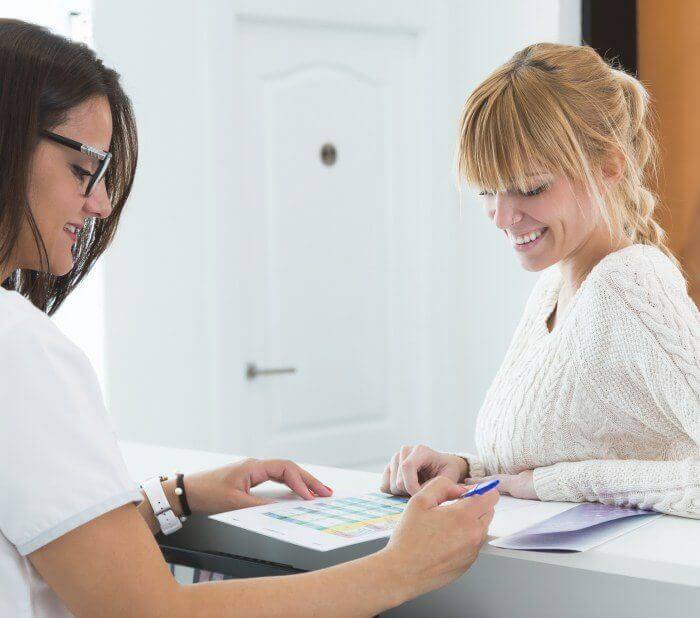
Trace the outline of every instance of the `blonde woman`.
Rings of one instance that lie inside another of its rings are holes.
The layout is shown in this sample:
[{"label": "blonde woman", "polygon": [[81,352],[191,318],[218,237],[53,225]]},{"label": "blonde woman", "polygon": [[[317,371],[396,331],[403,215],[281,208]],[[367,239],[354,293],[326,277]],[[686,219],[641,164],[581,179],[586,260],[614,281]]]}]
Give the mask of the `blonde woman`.
[{"label": "blonde woman", "polygon": [[457,163],[461,178],[480,190],[487,216],[507,235],[522,266],[529,271],[544,271],[534,288],[504,360],[486,396],[475,427],[478,455],[455,456],[425,447],[404,447],[394,456],[384,472],[383,490],[414,494],[427,479],[441,475],[457,480],[499,477],[502,492],[520,498],[627,505],[687,517],[700,517],[700,313],[687,293],[686,281],[664,241],[663,231],[654,220],[655,198],[645,182],[654,168],[654,142],[649,129],[648,94],[638,80],[606,64],[591,48],[548,44],[528,46],[490,75],[470,96],[463,111]]}]

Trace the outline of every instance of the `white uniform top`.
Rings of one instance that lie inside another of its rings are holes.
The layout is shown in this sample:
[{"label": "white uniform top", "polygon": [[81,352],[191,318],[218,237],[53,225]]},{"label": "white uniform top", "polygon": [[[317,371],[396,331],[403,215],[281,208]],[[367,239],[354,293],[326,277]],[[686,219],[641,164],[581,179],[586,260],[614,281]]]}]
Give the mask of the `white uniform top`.
[{"label": "white uniform top", "polygon": [[104,405],[96,376],[86,356],[62,334],[49,318],[18,293],[0,289],[0,474],[0,616],[17,618],[71,615],[67,609],[33,567],[27,555],[83,524],[129,502],[140,502],[141,495],[136,484],[129,476]]}]

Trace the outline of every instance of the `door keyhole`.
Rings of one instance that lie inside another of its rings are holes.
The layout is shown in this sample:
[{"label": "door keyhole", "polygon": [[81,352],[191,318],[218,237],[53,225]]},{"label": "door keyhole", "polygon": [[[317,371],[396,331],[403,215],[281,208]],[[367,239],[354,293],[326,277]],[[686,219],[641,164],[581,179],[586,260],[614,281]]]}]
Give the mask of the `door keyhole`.
[{"label": "door keyhole", "polygon": [[323,164],[327,166],[333,166],[337,159],[337,151],[335,146],[331,143],[325,143],[321,148],[320,153],[320,157]]}]

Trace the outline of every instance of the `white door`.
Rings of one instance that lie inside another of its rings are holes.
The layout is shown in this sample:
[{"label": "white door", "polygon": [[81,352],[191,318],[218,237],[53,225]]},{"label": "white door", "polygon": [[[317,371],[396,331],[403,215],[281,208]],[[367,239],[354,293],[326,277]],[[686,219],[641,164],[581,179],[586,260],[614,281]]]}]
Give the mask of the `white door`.
[{"label": "white door", "polygon": [[[220,316],[240,312],[241,364],[234,368],[242,382],[240,399],[226,396],[231,375],[222,379],[221,406],[228,400],[241,407],[245,421],[221,427],[245,428],[248,452],[327,464],[371,466],[385,460],[391,449],[403,441],[402,426],[414,430],[424,409],[426,374],[421,370],[425,349],[424,279],[426,231],[422,188],[425,163],[423,101],[425,94],[424,75],[418,68],[421,40],[403,26],[378,28],[373,24],[305,21],[302,15],[281,16],[271,9],[264,15],[237,16],[236,56],[242,64],[233,81],[235,153],[232,159],[239,166],[240,198],[218,214],[223,229],[237,229],[240,248],[236,283],[238,294],[224,294],[218,308]],[[327,3],[304,3],[318,18]],[[230,245],[224,246],[219,259],[231,261]],[[227,308],[227,298],[243,306]],[[222,338],[221,346],[240,345]]]},{"label": "white door", "polygon": [[[429,441],[449,402],[449,340],[448,251],[453,121],[448,117],[447,3],[418,0],[212,0],[195,6],[186,0],[126,4],[97,0],[94,40],[122,75],[139,119],[140,148],[137,180],[108,261],[105,310],[109,402],[122,438],[170,445],[349,466],[378,467],[402,442]],[[246,378],[250,363],[263,370],[293,367],[296,372]]]}]

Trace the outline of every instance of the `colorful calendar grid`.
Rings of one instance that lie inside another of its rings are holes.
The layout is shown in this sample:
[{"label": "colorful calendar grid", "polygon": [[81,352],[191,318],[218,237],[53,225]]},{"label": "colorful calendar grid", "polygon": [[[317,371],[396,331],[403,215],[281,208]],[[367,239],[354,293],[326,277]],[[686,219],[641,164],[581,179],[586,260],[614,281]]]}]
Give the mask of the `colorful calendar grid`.
[{"label": "colorful calendar grid", "polygon": [[264,512],[263,515],[270,518],[325,533],[349,539],[361,537],[370,533],[393,530],[402,514],[408,500],[407,498],[385,495],[381,493],[371,493],[362,496],[342,498],[320,499],[306,505],[297,506],[282,510]]}]

